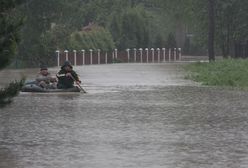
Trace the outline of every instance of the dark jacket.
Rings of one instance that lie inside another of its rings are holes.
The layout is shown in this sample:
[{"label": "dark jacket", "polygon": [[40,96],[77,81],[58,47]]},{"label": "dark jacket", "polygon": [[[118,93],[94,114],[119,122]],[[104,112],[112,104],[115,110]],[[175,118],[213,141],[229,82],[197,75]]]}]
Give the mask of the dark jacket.
[{"label": "dark jacket", "polygon": [[[78,76],[76,72],[73,70],[72,70],[68,72],[63,69],[62,69],[58,72],[57,76],[58,80],[58,88],[61,89],[71,88],[74,87],[74,80],[76,81],[80,81]],[[72,73],[70,74],[74,77],[73,78],[64,76],[68,73]]]}]

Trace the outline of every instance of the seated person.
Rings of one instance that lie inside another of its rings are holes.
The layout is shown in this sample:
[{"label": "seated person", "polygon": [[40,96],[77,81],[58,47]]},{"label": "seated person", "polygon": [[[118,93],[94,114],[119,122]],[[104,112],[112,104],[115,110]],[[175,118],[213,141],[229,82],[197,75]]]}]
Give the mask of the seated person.
[{"label": "seated person", "polygon": [[57,76],[58,80],[58,83],[57,88],[60,89],[65,89],[72,88],[74,87],[74,83],[75,81],[78,85],[82,82],[79,79],[79,78],[76,72],[74,71],[72,66],[70,62],[68,61],[64,61],[66,62],[62,65],[61,69],[56,76]]},{"label": "seated person", "polygon": [[56,78],[51,76],[52,75],[48,72],[48,68],[45,66],[41,66],[40,71],[36,77],[36,81],[37,85],[43,88],[50,89],[56,89],[57,82]]}]

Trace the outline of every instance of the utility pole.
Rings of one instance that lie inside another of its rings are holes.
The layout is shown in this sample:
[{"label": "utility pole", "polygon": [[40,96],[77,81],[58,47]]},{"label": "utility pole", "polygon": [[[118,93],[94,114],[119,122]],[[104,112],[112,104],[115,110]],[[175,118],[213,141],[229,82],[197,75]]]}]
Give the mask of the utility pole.
[{"label": "utility pole", "polygon": [[208,32],[209,30],[208,41],[208,51],[209,61],[215,61],[215,53],[214,49],[215,33],[215,11],[214,13],[215,7],[215,0],[208,0],[208,6],[209,22],[209,28]]}]

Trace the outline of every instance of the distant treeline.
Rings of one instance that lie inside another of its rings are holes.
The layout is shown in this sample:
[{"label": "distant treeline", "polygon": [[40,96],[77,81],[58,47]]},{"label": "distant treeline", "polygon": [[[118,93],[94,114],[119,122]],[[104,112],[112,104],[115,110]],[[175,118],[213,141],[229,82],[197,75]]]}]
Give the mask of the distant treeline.
[{"label": "distant treeline", "polygon": [[[116,48],[123,50],[127,48],[165,47],[170,48],[179,47],[183,48],[183,53],[191,55],[199,55],[207,53],[207,35],[208,27],[207,0],[202,1],[190,0],[153,0],[85,0],[27,0],[15,10],[16,17],[24,17],[24,25],[21,31],[21,41],[18,47],[18,54],[14,61],[18,61],[18,65],[21,63],[27,66],[37,66],[41,63],[54,64],[55,50],[59,50],[68,49],[68,50],[95,49],[99,48],[107,51]],[[225,57],[236,54],[234,52],[248,40],[248,15],[247,11],[248,5],[248,1],[234,0],[218,0],[215,7],[216,23],[216,39],[215,44],[218,54],[222,54]]]}]

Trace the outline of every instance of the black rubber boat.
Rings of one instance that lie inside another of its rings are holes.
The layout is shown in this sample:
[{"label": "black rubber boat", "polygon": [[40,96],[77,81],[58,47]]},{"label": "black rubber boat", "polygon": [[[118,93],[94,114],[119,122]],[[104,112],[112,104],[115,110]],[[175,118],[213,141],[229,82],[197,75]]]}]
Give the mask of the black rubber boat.
[{"label": "black rubber boat", "polygon": [[48,89],[42,88],[34,84],[26,84],[22,89],[21,91],[24,92],[32,92],[45,93],[49,93],[64,92],[80,92],[80,89],[78,87],[74,86],[73,88],[65,89]]}]

